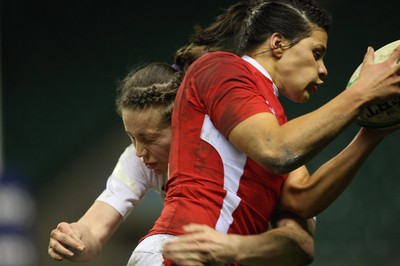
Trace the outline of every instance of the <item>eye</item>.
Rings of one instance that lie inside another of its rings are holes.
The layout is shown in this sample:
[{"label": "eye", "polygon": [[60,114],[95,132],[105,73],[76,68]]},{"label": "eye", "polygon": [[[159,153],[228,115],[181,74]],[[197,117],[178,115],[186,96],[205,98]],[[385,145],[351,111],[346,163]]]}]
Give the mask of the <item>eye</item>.
[{"label": "eye", "polygon": [[156,137],[148,136],[143,136],[141,137],[140,137],[136,139],[132,137],[132,139],[131,137],[133,143],[135,143],[139,142],[144,145],[151,145],[157,143],[158,139]]},{"label": "eye", "polygon": [[147,144],[152,144],[156,142],[157,142],[157,138],[145,138],[144,137],[143,142]]},{"label": "eye", "polygon": [[326,52],[326,48],[324,47],[316,47],[312,50],[314,58],[318,61],[318,60],[322,60],[324,57]]},{"label": "eye", "polygon": [[315,60],[318,60],[322,58],[322,52],[318,50],[314,50],[313,53]]}]

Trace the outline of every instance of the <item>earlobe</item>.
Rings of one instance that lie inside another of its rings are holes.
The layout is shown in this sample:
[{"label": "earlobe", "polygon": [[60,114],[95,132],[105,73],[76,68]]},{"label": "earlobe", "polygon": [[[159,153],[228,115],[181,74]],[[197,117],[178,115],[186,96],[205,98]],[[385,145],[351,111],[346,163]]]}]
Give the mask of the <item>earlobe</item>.
[{"label": "earlobe", "polygon": [[271,54],[272,53],[274,57],[279,58],[281,58],[283,54],[283,49],[284,51],[282,44],[280,44],[276,46],[271,50]]},{"label": "earlobe", "polygon": [[279,58],[282,56],[283,52],[283,43],[284,39],[282,35],[278,33],[273,33],[270,39],[270,41],[271,51],[274,56],[278,58]]}]

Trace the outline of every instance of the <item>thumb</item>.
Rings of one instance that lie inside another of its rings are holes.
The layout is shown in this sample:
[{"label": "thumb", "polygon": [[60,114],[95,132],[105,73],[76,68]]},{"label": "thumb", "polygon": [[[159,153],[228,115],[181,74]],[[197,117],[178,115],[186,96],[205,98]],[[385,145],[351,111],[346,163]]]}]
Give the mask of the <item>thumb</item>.
[{"label": "thumb", "polygon": [[374,64],[374,49],[370,46],[368,46],[367,51],[364,57],[363,62],[365,64]]}]

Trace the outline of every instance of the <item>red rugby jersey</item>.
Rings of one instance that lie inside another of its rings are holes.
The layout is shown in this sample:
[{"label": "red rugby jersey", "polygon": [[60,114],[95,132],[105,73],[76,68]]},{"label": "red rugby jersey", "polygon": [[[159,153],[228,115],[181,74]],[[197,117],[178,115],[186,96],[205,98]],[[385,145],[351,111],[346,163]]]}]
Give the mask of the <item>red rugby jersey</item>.
[{"label": "red rugby jersey", "polygon": [[234,147],[227,139],[232,128],[245,119],[260,112],[269,112],[274,114],[280,124],[286,123],[287,118],[274,90],[272,81],[252,64],[233,54],[225,52],[214,52],[205,55],[193,63],[186,74],[176,97],[172,120],[172,139],[170,157],[170,177],[166,186],[167,192],[162,213],[148,235],[159,234],[167,234],[180,235],[184,233],[182,226],[191,223],[206,224],[224,233],[232,233],[244,235],[262,233],[268,229],[268,223],[280,195],[281,187],[287,175],[272,174]]}]

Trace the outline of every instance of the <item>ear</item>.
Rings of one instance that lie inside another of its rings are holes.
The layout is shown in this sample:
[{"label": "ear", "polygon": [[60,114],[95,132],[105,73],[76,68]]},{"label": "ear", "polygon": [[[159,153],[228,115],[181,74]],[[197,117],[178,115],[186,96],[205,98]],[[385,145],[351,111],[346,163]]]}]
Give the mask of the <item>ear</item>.
[{"label": "ear", "polygon": [[279,58],[282,56],[284,48],[285,40],[283,36],[279,33],[273,33],[269,39],[269,43],[271,51],[271,52],[275,57]]}]

